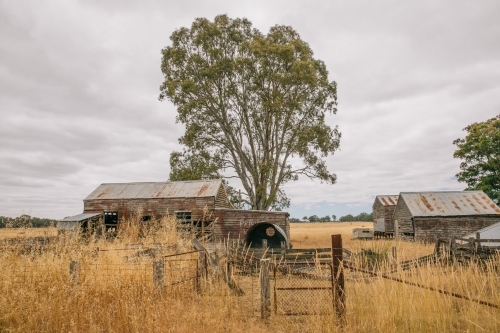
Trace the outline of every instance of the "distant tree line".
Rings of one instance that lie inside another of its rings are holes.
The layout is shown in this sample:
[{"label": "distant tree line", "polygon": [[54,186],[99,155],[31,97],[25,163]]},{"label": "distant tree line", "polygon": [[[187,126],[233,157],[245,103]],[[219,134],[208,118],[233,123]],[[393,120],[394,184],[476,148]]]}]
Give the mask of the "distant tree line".
[{"label": "distant tree line", "polygon": [[57,220],[50,219],[44,218],[32,217],[28,215],[24,214],[15,218],[0,216],[0,228],[41,228],[45,227],[56,226]]},{"label": "distant tree line", "polygon": [[316,215],[308,216],[310,217],[305,216],[301,219],[297,218],[289,218],[290,222],[294,223],[305,222],[337,222],[335,221],[341,222],[364,221],[373,222],[373,217],[372,213],[361,212],[358,216],[354,216],[350,214],[341,217],[337,220],[336,214],[331,216],[327,215],[323,217],[319,217]]},{"label": "distant tree line", "polygon": [[356,216],[351,215],[353,214],[349,214],[345,216],[343,216],[338,220],[341,222],[346,222],[361,221],[365,221],[372,222],[373,220],[373,215],[374,214],[370,213],[363,212]]}]

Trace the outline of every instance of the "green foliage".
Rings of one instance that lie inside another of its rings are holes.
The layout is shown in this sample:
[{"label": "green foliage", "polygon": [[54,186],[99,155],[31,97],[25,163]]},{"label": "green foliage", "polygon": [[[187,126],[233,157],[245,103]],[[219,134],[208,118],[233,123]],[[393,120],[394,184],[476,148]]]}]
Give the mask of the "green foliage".
[{"label": "green foliage", "polygon": [[[214,166],[219,171],[230,170],[240,179],[244,190],[245,201],[252,209],[267,210],[278,210],[288,207],[290,202],[283,190],[285,182],[297,180],[300,174],[332,184],[336,182],[336,175],[327,171],[325,158],[339,148],[340,133],[336,127],[332,128],[325,123],[325,114],[336,114],[336,82],[328,82],[328,72],[324,63],[314,58],[312,50],[290,26],[273,26],[266,36],[253,27],[248,19],[233,19],[221,14],[212,21],[202,18],[196,19],[190,28],[179,28],[170,37],[172,44],[162,50],[161,69],[164,75],[164,81],[161,86],[160,100],[169,99],[177,108],[177,121],[185,125],[185,133],[179,140],[188,150],[190,155],[202,155],[199,162],[212,174]],[[173,177],[185,178],[193,174],[199,175],[196,167],[183,163],[184,153],[175,153],[171,160],[181,168],[174,171]],[[293,156],[302,159],[302,165],[291,165],[290,160]],[[194,172],[188,171],[184,167],[195,167]]]},{"label": "green foliage", "polygon": [[219,174],[220,164],[212,159],[208,152],[204,151],[200,151],[196,153],[184,150],[183,152],[172,152],[170,156],[170,165],[171,171],[169,177],[170,181],[185,181],[190,180],[213,179],[221,178],[221,175]]},{"label": "green foliage", "polygon": [[483,190],[497,205],[500,204],[500,115],[499,115],[484,122],[474,123],[463,129],[467,132],[465,139],[457,139],[452,142],[458,147],[453,156],[462,160],[460,167],[461,171],[456,176],[459,182],[463,182],[467,184],[466,190]]},{"label": "green foliage", "polygon": [[374,214],[370,213],[363,212],[356,216],[351,215],[353,214],[349,214],[345,216],[340,217],[339,221],[341,222],[345,222],[362,221],[373,222],[373,215]]},{"label": "green foliage", "polygon": [[302,222],[300,219],[296,218],[291,218],[290,217],[289,222],[294,223]]},{"label": "green foliage", "polygon": [[30,228],[28,227],[40,228],[52,226],[56,226],[57,222],[58,221],[50,219],[42,218],[32,217],[28,215],[24,214],[20,216],[15,218],[0,216],[0,228]]}]

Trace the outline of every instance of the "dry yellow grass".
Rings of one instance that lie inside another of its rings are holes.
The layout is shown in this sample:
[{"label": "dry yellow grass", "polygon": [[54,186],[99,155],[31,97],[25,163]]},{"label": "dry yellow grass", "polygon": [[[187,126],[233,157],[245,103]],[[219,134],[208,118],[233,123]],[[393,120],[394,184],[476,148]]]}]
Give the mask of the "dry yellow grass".
[{"label": "dry yellow grass", "polygon": [[[132,225],[113,241],[97,240],[59,239],[55,250],[44,253],[23,253],[14,249],[5,249],[0,254],[0,332],[270,332],[473,332],[500,332],[500,310],[408,285],[358,273],[346,273],[347,315],[345,328],[338,327],[335,316],[272,316],[269,321],[263,321],[241,305],[241,298],[231,294],[222,281],[214,280],[203,285],[205,293],[197,295],[188,284],[174,292],[154,293],[151,282],[151,261],[147,258],[128,263],[123,258],[132,251],[95,251],[97,246],[100,250],[125,248],[127,244],[140,242],[147,246],[158,244],[176,245],[177,251],[190,250],[189,239],[179,236],[174,230],[174,222],[165,220],[159,232],[147,234],[145,238],[139,238],[139,230]],[[500,304],[500,280],[498,276],[499,259],[485,266],[427,266],[407,272],[395,273],[397,277]],[[319,224],[292,226],[292,243],[310,234],[304,246],[328,247],[330,234],[341,233],[345,235],[346,243],[353,250],[363,247],[387,247],[395,241],[348,241],[348,229],[357,225],[348,226],[342,231],[326,224]],[[71,286],[68,269],[70,259],[79,261],[83,267],[80,285]],[[400,242],[395,244],[406,251],[428,251],[429,245]],[[113,264],[130,268],[143,265],[144,269],[115,271]]]},{"label": "dry yellow grass", "polygon": [[41,237],[49,237],[57,235],[57,228],[53,227],[48,227],[44,228],[0,228],[0,239],[13,238],[20,238]]},{"label": "dry yellow grass", "polygon": [[434,249],[434,244],[426,244],[409,242],[400,240],[388,239],[360,240],[352,239],[352,229],[363,227],[372,228],[374,223],[368,222],[328,222],[326,223],[292,223],[290,233],[291,242],[294,248],[324,248],[331,247],[331,235],[336,234],[342,234],[343,247],[358,253],[362,249],[371,249],[375,251],[388,251],[394,246],[396,247],[398,259],[401,261],[412,259],[432,253]]}]

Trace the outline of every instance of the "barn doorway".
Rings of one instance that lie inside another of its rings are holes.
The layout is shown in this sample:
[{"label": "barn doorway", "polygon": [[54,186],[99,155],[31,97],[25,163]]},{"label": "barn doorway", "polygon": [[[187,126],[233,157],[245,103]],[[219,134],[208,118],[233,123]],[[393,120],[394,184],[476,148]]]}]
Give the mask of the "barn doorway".
[{"label": "barn doorway", "polygon": [[254,225],[248,230],[245,239],[246,245],[254,248],[258,248],[262,247],[262,240],[266,238],[268,247],[273,248],[280,248],[282,242],[285,242],[287,249],[288,247],[288,240],[285,232],[278,226],[268,222],[262,222]]}]

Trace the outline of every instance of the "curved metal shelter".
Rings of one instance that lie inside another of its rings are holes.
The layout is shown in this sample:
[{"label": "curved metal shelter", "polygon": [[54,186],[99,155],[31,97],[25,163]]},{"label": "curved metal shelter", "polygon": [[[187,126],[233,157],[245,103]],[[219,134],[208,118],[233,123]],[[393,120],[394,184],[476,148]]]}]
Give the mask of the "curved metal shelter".
[{"label": "curved metal shelter", "polygon": [[255,248],[262,247],[262,240],[266,238],[268,247],[273,248],[280,248],[282,242],[285,242],[287,249],[289,241],[284,230],[277,225],[267,222],[261,222],[252,226],[247,232],[245,239],[245,243],[250,247]]}]

